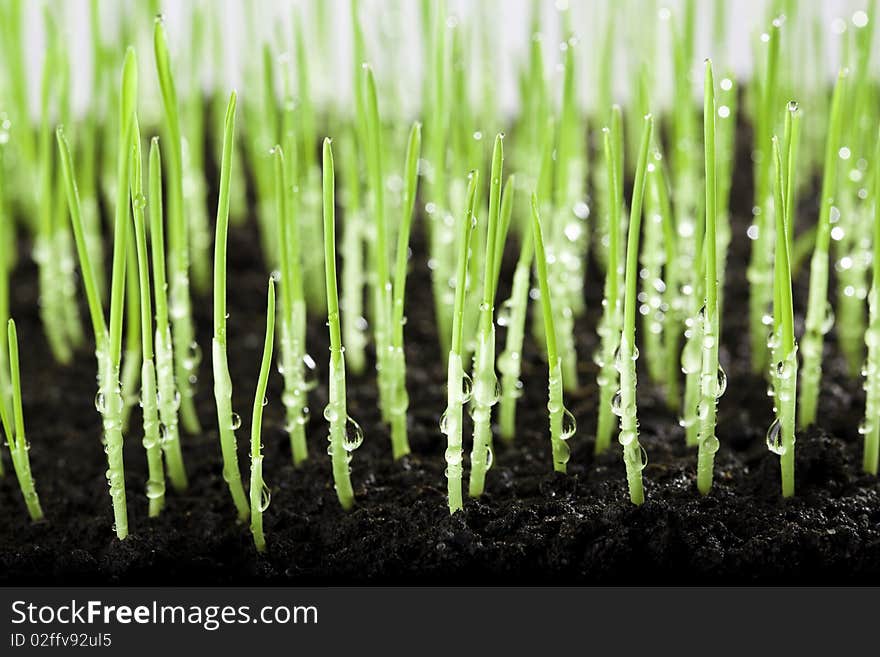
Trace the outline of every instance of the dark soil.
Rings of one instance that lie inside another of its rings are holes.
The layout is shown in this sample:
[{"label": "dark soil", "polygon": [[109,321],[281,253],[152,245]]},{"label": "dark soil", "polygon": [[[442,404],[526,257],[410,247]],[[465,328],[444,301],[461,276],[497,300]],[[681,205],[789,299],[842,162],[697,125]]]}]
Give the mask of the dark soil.
[{"label": "dark soil", "polygon": [[[714,489],[705,499],[695,491],[695,452],[687,448],[675,417],[643,374],[639,389],[640,436],[651,461],[644,472],[646,503],[637,508],[628,501],[623,465],[617,449],[599,459],[592,456],[597,396],[592,360],[601,277],[593,270],[588,284],[589,310],[577,326],[583,388],[567,401],[578,422],[567,476],[552,473],[546,406],[546,367],[534,342],[527,343],[516,441],[499,445],[483,499],[466,501],[464,512],[450,517],[445,503],[444,442],[437,421],[445,406],[445,365],[437,344],[422,235],[417,233],[408,296],[407,352],[412,455],[397,463],[391,462],[388,432],[379,421],[373,376],[349,376],[348,407],[367,435],[352,464],[358,506],[348,514],[340,509],[332,486],[324,420],[327,341],[323,321],[312,321],[309,349],[319,362],[309,433],[310,460],[302,469],[293,469],[280,404],[281,377],[273,372],[264,423],[265,475],[273,496],[265,517],[268,551],[257,556],[247,526],[239,525],[222,476],[209,362],[203,362],[197,402],[204,433],[184,438],[184,453],[192,487],[184,494],[169,493],[162,517],[148,520],[143,489],[147,471],[135,413],[125,449],[131,536],[122,542],[114,538],[98,415],[94,409],[95,367],[88,350],[82,350],[71,367],[60,367],[51,360],[38,319],[36,269],[24,256],[14,276],[12,305],[22,343],[25,410],[33,468],[48,521],[30,524],[12,475],[0,480],[0,583],[69,584],[422,583],[619,583],[880,582],[880,482],[860,472],[861,439],[856,429],[864,409],[861,382],[847,376],[832,335],[828,336],[819,425],[798,434],[796,498],[781,500],[778,459],[767,451],[763,439],[772,414],[764,380],[748,369],[746,265],[749,247],[745,232],[751,185],[748,166],[742,166],[734,183],[734,233],[727,284],[722,360],[730,382],[719,408],[719,439]],[[266,275],[254,229],[246,227],[230,232],[229,312],[230,364],[235,387],[234,404],[246,419],[239,436],[241,465],[246,472],[247,423],[263,342]],[[195,304],[200,343],[210,345],[210,302],[204,298]],[[806,300],[806,272],[801,273],[794,297]],[[807,203],[803,213],[813,221],[817,209]]]}]

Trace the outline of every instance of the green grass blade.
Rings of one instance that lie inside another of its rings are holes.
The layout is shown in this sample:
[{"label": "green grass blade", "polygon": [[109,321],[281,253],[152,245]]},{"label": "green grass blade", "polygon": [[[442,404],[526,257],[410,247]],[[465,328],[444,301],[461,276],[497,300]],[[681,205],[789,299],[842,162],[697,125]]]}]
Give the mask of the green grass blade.
[{"label": "green grass blade", "polygon": [[253,404],[251,430],[251,462],[250,485],[251,530],[257,551],[263,552],[266,546],[263,528],[263,514],[271,500],[269,490],[263,478],[262,429],[263,408],[266,403],[266,392],[272,360],[275,322],[275,298],[274,281],[270,276],[268,286],[267,301],[266,330],[260,371]]},{"label": "green grass blade", "polygon": [[214,333],[212,345],[212,361],[214,376],[214,390],[223,463],[223,474],[238,514],[239,521],[244,522],[249,517],[250,509],[242,483],[238,460],[235,431],[241,424],[240,417],[232,411],[232,385],[226,353],[227,341],[226,312],[226,272],[231,154],[233,149],[236,106],[236,93],[232,91],[227,108],[223,144],[220,186],[217,211],[214,257]]}]

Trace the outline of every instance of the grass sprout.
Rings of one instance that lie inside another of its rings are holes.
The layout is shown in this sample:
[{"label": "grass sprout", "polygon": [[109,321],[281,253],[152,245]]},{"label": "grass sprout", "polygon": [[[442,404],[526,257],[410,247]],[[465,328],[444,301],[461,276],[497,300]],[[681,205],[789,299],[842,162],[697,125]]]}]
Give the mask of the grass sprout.
[{"label": "grass sprout", "polygon": [[195,341],[189,287],[189,252],[183,181],[184,175],[182,147],[182,134],[180,124],[178,98],[172,70],[163,20],[159,17],[155,22],[153,43],[156,66],[165,114],[168,149],[168,177],[170,184],[168,192],[168,227],[170,304],[175,365],[175,376],[180,396],[180,418],[185,429],[192,434],[199,433],[200,429],[193,399],[193,382],[202,355]]},{"label": "grass sprout", "polygon": [[162,172],[159,139],[154,137],[151,141],[149,156],[149,195],[150,241],[152,260],[152,275],[154,286],[155,316],[155,348],[158,411],[161,424],[161,441],[168,477],[173,488],[179,492],[184,491],[188,486],[179,433],[178,412],[180,397],[174,373],[173,345],[169,321],[162,200]]},{"label": "grass sprout", "polygon": [[704,99],[704,134],[706,190],[705,213],[705,238],[703,242],[706,303],[703,314],[700,385],[700,397],[698,415],[700,423],[698,442],[697,484],[701,494],[706,495],[711,490],[714,468],[714,456],[720,446],[716,434],[717,400],[726,390],[726,376],[719,363],[720,323],[720,310],[717,273],[717,224],[716,131],[715,121],[716,113],[714,77],[711,60],[705,62]]},{"label": "grass sprout", "polygon": [[9,378],[11,385],[13,417],[10,419],[6,410],[6,402],[0,404],[0,417],[12,459],[13,468],[29,514],[33,521],[43,520],[43,513],[32,475],[29,457],[30,446],[25,434],[22,400],[19,353],[19,348],[16,325],[13,319],[9,318],[7,325],[7,336],[9,367]]},{"label": "grass sprout", "polygon": [[403,344],[405,319],[404,312],[404,301],[407,270],[407,261],[410,234],[417,188],[418,163],[421,147],[421,124],[416,121],[411,128],[407,147],[404,174],[404,182],[403,213],[398,232],[394,279],[392,292],[391,343],[388,365],[391,370],[389,376],[391,380],[390,401],[391,440],[393,458],[397,459],[410,452],[407,434],[406,416],[409,402],[406,386],[406,364]]},{"label": "grass sprout", "polygon": [[[869,298],[869,323],[864,337],[867,349],[867,359],[864,373],[865,377],[864,388],[866,393],[865,418],[860,430],[864,437],[863,470],[876,476],[880,459],[880,350],[880,307],[878,307],[878,295],[880,295],[880,168],[875,167],[873,183],[874,188],[873,253],[871,290]],[[880,163],[880,133],[878,136],[874,162]]]},{"label": "grass sprout", "polygon": [[491,423],[492,407],[499,401],[500,391],[495,369],[495,341],[494,304],[497,285],[495,261],[498,240],[503,238],[501,231],[500,205],[503,158],[503,135],[499,134],[495,140],[491,165],[488,218],[485,248],[485,261],[477,343],[474,357],[472,406],[471,413],[474,425],[469,490],[470,497],[478,497],[483,493],[486,474],[491,467],[494,457]]},{"label": "grass sprout", "polygon": [[463,406],[472,398],[472,378],[464,371],[462,359],[465,294],[468,283],[467,273],[472,237],[476,223],[476,207],[479,172],[475,170],[469,173],[466,207],[459,224],[454,311],[452,317],[451,341],[447,365],[447,406],[440,420],[440,428],[447,438],[447,447],[445,453],[449,511],[453,513],[463,508],[462,492],[463,456],[462,440],[463,420]]},{"label": "grass sprout", "polygon": [[620,429],[618,440],[623,449],[623,458],[626,470],[630,499],[637,506],[644,502],[642,471],[647,463],[646,453],[639,443],[636,398],[636,363],[638,352],[635,343],[636,306],[637,300],[638,255],[647,158],[653,130],[653,117],[649,114],[644,118],[631,205],[626,254],[623,306],[623,320],[619,347],[615,356],[615,363],[620,379],[620,389],[612,403],[615,412],[620,418]]},{"label": "grass sprout", "polygon": [[537,195],[533,193],[531,198],[532,218],[532,228],[535,252],[536,276],[540,287],[542,316],[545,326],[546,349],[549,371],[548,383],[549,393],[548,409],[549,413],[551,442],[554,470],[565,473],[570,456],[570,451],[567,441],[575,434],[576,426],[574,416],[563,406],[563,380],[562,359],[558,352],[553,310],[541,224],[538,207]]},{"label": "grass sprout", "polygon": [[251,430],[251,455],[250,492],[249,496],[251,512],[250,525],[256,548],[259,552],[264,552],[266,545],[263,527],[263,514],[269,506],[271,495],[268,487],[263,478],[262,429],[263,408],[267,403],[266,392],[272,360],[276,309],[274,280],[270,276],[268,285],[267,300],[266,329],[262,360],[253,404]]},{"label": "grass sprout", "polygon": [[229,488],[240,522],[248,520],[250,509],[242,483],[238,460],[235,431],[241,426],[240,416],[232,411],[232,382],[229,371],[227,355],[226,304],[226,260],[229,211],[229,198],[231,153],[233,148],[236,104],[236,94],[232,91],[227,108],[224,135],[220,187],[217,212],[214,263],[214,334],[212,344],[212,362],[214,378],[214,390],[223,463],[223,476]]},{"label": "grass sprout", "polygon": [[285,161],[283,148],[279,145],[274,148],[275,189],[277,208],[278,249],[280,258],[281,310],[281,371],[284,377],[284,390],[282,399],[286,412],[286,426],[290,439],[292,457],[295,465],[299,465],[307,459],[306,426],[309,418],[308,397],[309,386],[305,376],[305,340],[307,309],[304,295],[299,243],[300,239],[292,211],[291,184]]},{"label": "grass sprout", "polygon": [[599,370],[597,381],[599,388],[599,401],[595,449],[598,455],[609,448],[614,424],[614,414],[612,408],[612,400],[620,380],[614,362],[621,334],[621,296],[620,273],[623,267],[623,252],[620,247],[621,215],[622,153],[618,150],[621,142],[622,114],[619,107],[614,106],[610,116],[610,127],[603,128],[603,147],[606,169],[607,200],[606,205],[608,216],[607,222],[608,244],[606,274],[604,286],[603,312],[599,327],[600,344],[596,359]]},{"label": "grass sprout", "polygon": [[333,156],[330,139],[325,137],[323,144],[323,207],[326,285],[327,293],[328,322],[330,337],[330,377],[328,403],[324,410],[324,417],[330,423],[328,453],[331,458],[333,475],[337,497],[343,509],[348,510],[354,506],[354,493],[350,478],[350,464],[352,453],[363,443],[363,434],[359,425],[347,413],[345,365],[341,335],[336,269],[335,230],[335,177]]},{"label": "grass sprout", "polygon": [[106,354],[99,354],[99,361],[105,360],[104,368],[99,367],[99,374],[102,378],[96,404],[103,417],[105,448],[108,461],[108,479],[113,507],[115,531],[120,541],[128,536],[128,521],[124,473],[123,448],[123,415],[124,407],[120,379],[124,301],[126,278],[126,263],[129,251],[130,199],[129,177],[130,157],[129,147],[136,124],[137,78],[137,62],[134,50],[129,48],[126,52],[121,83],[119,113],[120,136],[118,142],[117,189],[114,224],[109,333],[107,343],[95,345],[99,351],[104,349]]},{"label": "grass sprout", "polygon": [[146,495],[149,501],[149,515],[156,518],[162,510],[165,502],[165,477],[160,432],[156,372],[154,359],[151,290],[147,249],[146,223],[145,216],[146,199],[143,188],[142,163],[139,128],[135,119],[131,143],[130,190],[137,259],[139,306],[131,298],[129,305],[139,307],[140,313],[142,348],[142,359],[140,376],[141,386],[140,396],[143,422],[143,445],[146,451],[149,477],[146,486]]},{"label": "grass sprout", "polygon": [[834,205],[834,196],[836,192],[838,171],[838,155],[842,130],[844,93],[846,80],[845,73],[841,72],[838,76],[831,104],[820,199],[821,205],[815,244],[810,263],[810,282],[804,333],[801,340],[802,359],[800,389],[800,402],[798,406],[798,423],[802,428],[815,423],[822,370],[822,356],[824,337],[833,325],[834,317],[828,297],[829,271],[829,251],[833,219],[836,212]]},{"label": "grass sprout", "polygon": [[[778,138],[774,136],[772,140],[775,166],[775,185],[776,247],[774,279],[776,288],[774,306],[774,339],[771,344],[775,372],[773,378],[775,393],[776,416],[767,433],[767,447],[780,457],[782,492],[783,497],[794,496],[794,458],[797,367],[797,345],[795,341],[789,253],[788,226],[791,195],[791,188],[786,185],[786,176]],[[788,174],[793,173],[793,165]]]}]

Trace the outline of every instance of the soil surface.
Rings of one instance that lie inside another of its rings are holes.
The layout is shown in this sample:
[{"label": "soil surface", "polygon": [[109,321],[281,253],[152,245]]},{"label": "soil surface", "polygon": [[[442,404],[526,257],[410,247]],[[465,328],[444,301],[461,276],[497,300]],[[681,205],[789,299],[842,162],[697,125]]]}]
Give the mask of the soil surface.
[{"label": "soil surface", "polygon": [[[388,430],[380,423],[373,374],[349,375],[348,404],[367,436],[351,464],[357,507],[344,513],[335,499],[326,449],[326,327],[316,317],[310,324],[309,349],[318,363],[309,432],[310,459],[302,469],[293,468],[280,401],[281,376],[273,371],[264,421],[264,472],[273,497],[264,517],[268,550],[257,556],[247,526],[239,525],[222,475],[209,358],[203,362],[196,401],[204,432],[182,439],[191,486],[185,494],[170,492],[161,518],[147,519],[145,459],[136,411],[124,446],[131,535],[121,543],[114,536],[99,418],[94,406],[96,366],[88,348],[81,351],[69,368],[56,365],[49,354],[38,317],[36,271],[22,244],[22,258],[12,281],[12,309],[21,337],[25,412],[33,469],[47,521],[30,524],[5,453],[6,476],[0,483],[0,582],[7,584],[158,584],[502,583],[619,583],[880,582],[880,482],[860,471],[862,443],[857,428],[864,406],[860,380],[848,377],[832,331],[827,340],[819,425],[797,434],[796,498],[781,499],[778,458],[766,450],[764,436],[772,417],[765,381],[748,368],[746,264],[750,245],[744,233],[751,204],[751,172],[743,151],[733,190],[734,228],[726,289],[721,358],[730,383],[719,407],[715,485],[706,498],[696,493],[696,452],[686,447],[677,419],[642,370],[638,393],[641,439],[650,459],[644,473],[646,504],[637,508],[629,502],[619,448],[596,459],[593,454],[597,392],[592,354],[596,347],[595,325],[600,305],[601,277],[594,267],[588,274],[588,312],[576,323],[582,388],[566,400],[578,423],[567,475],[553,474],[546,411],[546,367],[539,347],[529,336],[524,355],[524,393],[518,408],[518,433],[512,445],[496,441],[496,457],[483,498],[466,502],[464,511],[450,517],[446,506],[444,444],[437,422],[445,406],[445,365],[436,338],[423,233],[417,228],[408,289],[406,339],[412,456],[391,462]],[[229,255],[229,355],[236,407],[245,419],[238,438],[242,471],[247,472],[248,419],[263,343],[266,275],[254,227],[231,229]],[[210,345],[210,299],[195,302],[200,344]],[[796,284],[795,302],[805,303],[808,273],[804,267]],[[514,248],[510,249],[499,297],[506,298]],[[804,203],[802,219],[815,222],[816,203]],[[800,328],[804,307],[796,307]]]}]

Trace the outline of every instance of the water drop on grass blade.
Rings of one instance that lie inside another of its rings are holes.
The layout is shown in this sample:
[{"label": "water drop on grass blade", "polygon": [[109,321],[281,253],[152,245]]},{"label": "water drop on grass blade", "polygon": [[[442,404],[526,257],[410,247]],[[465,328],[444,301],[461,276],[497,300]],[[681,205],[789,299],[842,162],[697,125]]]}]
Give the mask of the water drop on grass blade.
[{"label": "water drop on grass blade", "polygon": [[364,437],[363,432],[359,424],[349,416],[347,418],[345,434],[343,443],[343,447],[347,452],[351,452],[360,447],[363,442]]},{"label": "water drop on grass blade", "polygon": [[766,443],[769,450],[775,454],[782,456],[785,452],[785,448],[782,442],[782,430],[781,423],[777,417],[770,426],[766,435]]},{"label": "water drop on grass blade", "polygon": [[576,420],[572,413],[567,408],[563,408],[563,413],[562,432],[560,436],[560,440],[569,440],[575,433],[577,429],[577,425]]},{"label": "water drop on grass blade", "polygon": [[619,417],[622,417],[623,413],[622,404],[622,392],[619,390],[617,390],[611,401],[611,409],[614,414]]},{"label": "water drop on grass blade", "polygon": [[728,381],[727,376],[723,368],[719,365],[717,376],[717,383],[716,398],[720,398],[726,391]]},{"label": "water drop on grass blade", "polygon": [[146,489],[146,497],[149,499],[157,499],[163,497],[165,493],[165,483],[151,480],[147,482]]},{"label": "water drop on grass blade", "polygon": [[260,512],[265,512],[269,506],[271,502],[271,492],[267,484],[264,481],[262,485],[259,509]]}]

